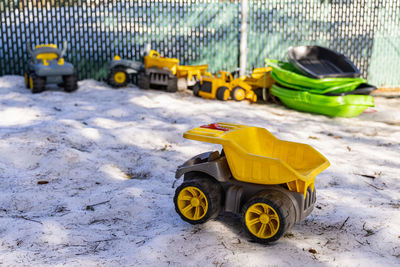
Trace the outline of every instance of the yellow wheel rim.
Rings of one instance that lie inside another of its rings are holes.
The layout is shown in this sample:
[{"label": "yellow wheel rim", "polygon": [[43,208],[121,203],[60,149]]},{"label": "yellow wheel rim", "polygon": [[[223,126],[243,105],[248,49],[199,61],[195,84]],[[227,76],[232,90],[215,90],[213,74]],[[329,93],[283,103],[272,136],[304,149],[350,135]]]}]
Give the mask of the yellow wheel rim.
[{"label": "yellow wheel rim", "polygon": [[242,101],[245,97],[245,91],[242,89],[236,89],[234,93],[234,96],[235,100],[240,101]]},{"label": "yellow wheel rim", "polygon": [[189,219],[194,221],[199,220],[205,216],[208,210],[208,202],[206,197],[204,193],[199,189],[195,187],[190,186],[182,189],[179,194],[177,200],[178,208],[182,215]]},{"label": "yellow wheel rim", "polygon": [[279,220],[279,216],[273,208],[267,204],[263,203],[255,203],[248,208],[245,215],[245,223],[250,233],[259,238],[264,239],[270,238],[274,236],[278,232],[280,224]]},{"label": "yellow wheel rim", "polygon": [[32,89],[33,89],[33,78],[31,77],[29,77],[29,88]]},{"label": "yellow wheel rim", "polygon": [[114,79],[116,83],[122,84],[126,81],[127,77],[126,73],[121,71],[117,72],[114,75]]},{"label": "yellow wheel rim", "polygon": [[223,98],[223,100],[228,100],[229,98],[230,93],[229,90],[225,90]]}]

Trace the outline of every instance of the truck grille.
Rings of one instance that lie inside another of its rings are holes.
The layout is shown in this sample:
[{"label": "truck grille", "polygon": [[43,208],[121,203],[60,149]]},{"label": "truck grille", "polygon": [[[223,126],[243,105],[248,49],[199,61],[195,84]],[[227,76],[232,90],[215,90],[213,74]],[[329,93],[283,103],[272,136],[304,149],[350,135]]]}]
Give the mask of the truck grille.
[{"label": "truck grille", "polygon": [[304,203],[304,210],[306,210],[311,206],[313,206],[316,201],[316,190],[312,191],[312,189],[310,188],[307,189],[306,197]]},{"label": "truck grille", "polygon": [[210,82],[203,82],[203,83],[200,88],[200,91],[205,91],[203,92],[211,93],[212,91],[212,83]]}]

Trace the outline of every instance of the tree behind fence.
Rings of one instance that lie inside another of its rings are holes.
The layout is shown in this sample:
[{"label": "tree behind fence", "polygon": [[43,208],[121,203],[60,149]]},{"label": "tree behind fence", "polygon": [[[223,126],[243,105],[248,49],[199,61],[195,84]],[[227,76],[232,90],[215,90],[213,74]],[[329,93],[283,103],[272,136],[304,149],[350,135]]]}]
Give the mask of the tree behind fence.
[{"label": "tree behind fence", "polygon": [[[157,50],[165,56],[180,58],[182,64],[201,64],[208,63],[212,72],[224,69],[231,71],[239,67],[239,60],[241,17],[241,1],[207,0],[154,0],[150,1],[64,0],[42,0],[18,1],[0,1],[0,75],[9,74],[22,74],[27,60],[26,44],[53,43],[61,45],[63,40],[69,40],[69,50],[67,59],[73,62],[78,70],[79,77],[101,79],[107,75],[107,64],[116,53],[124,58],[140,60],[144,45],[149,42],[153,49]],[[265,58],[285,59],[287,47],[306,44],[317,44],[327,46],[350,57],[360,69],[363,75],[378,85],[400,86],[400,0],[385,0],[381,1],[367,0],[342,1],[306,0],[301,1],[275,0],[249,0],[247,43],[248,52],[247,69],[262,66]]]}]

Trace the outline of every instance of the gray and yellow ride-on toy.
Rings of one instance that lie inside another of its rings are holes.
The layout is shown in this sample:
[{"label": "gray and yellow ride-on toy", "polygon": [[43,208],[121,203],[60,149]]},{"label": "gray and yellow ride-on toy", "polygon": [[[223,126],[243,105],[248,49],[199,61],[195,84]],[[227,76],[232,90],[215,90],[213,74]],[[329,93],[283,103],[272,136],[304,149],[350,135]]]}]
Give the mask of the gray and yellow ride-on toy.
[{"label": "gray and yellow ride-on toy", "polygon": [[241,215],[242,226],[247,234],[255,241],[261,243],[268,243],[278,240],[283,234],[291,229],[295,223],[300,221],[310,214],[313,209],[316,198],[316,191],[314,185],[316,176],[330,165],[328,160],[309,145],[280,140],[263,128],[227,123],[217,123],[195,128],[184,133],[184,138],[222,145],[224,150],[203,153],[191,158],[178,168],[176,172],[176,180],[184,175],[184,181],[175,191],[174,202],[176,211],[184,221],[194,224],[204,223],[210,219],[215,217],[223,210]]},{"label": "gray and yellow ride-on toy", "polygon": [[110,63],[109,68],[109,75],[107,80],[108,84],[114,88],[126,87],[129,83],[134,81],[134,76],[140,72],[144,71],[144,64],[138,61],[122,59],[117,54]]},{"label": "gray and yellow ride-on toy", "polygon": [[30,44],[28,44],[27,49],[30,57],[27,68],[24,75],[27,88],[31,89],[32,93],[39,93],[44,91],[46,84],[57,84],[63,87],[66,92],[72,92],[78,89],[76,72],[74,67],[71,63],[65,62],[64,58],[67,48],[67,42],[64,42],[64,46],[61,51],[55,44],[49,44],[37,45],[33,51]]}]

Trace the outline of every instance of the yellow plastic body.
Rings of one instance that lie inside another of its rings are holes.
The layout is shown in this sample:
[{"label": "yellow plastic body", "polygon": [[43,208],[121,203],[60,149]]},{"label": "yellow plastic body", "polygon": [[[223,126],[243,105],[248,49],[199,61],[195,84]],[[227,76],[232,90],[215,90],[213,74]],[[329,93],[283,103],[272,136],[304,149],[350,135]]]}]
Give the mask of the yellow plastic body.
[{"label": "yellow plastic body", "polygon": [[65,62],[64,58],[62,58],[58,60],[58,65],[62,66],[63,64],[64,66]]},{"label": "yellow plastic body", "polygon": [[43,53],[38,55],[35,57],[39,60],[42,60],[44,65],[49,65],[48,61],[52,61],[53,60],[58,59],[58,55],[55,53]]},{"label": "yellow plastic body", "polygon": [[[229,84],[232,80],[232,75],[229,73],[225,71],[220,71],[214,76],[210,75],[210,73],[208,73],[204,76],[202,78],[200,82],[201,85],[205,82],[210,82],[212,85],[211,92],[199,91],[199,96],[200,96],[207,99],[215,99],[218,88],[222,87],[226,87],[230,88]],[[229,99],[229,94],[228,97]]]},{"label": "yellow plastic body", "polygon": [[[44,65],[47,66],[49,65],[48,61],[51,61],[59,58],[58,54],[56,53],[42,53],[36,56],[37,61],[38,60],[42,60]],[[53,48],[58,48],[57,45],[53,44],[41,44],[43,45],[39,45],[35,46],[35,49],[48,47]]]},{"label": "yellow plastic body", "polygon": [[178,65],[177,67],[177,71],[176,76],[179,78],[188,78],[189,80],[193,80],[191,79],[195,78],[199,80],[200,80],[201,77],[206,74],[208,67],[208,65],[189,66],[183,65]]},{"label": "yellow plastic body", "polygon": [[151,50],[149,54],[149,55],[144,56],[144,60],[145,68],[158,67],[156,68],[164,69],[168,69],[174,74],[172,75],[176,75],[179,62],[179,60],[175,58],[165,58],[160,55],[157,51],[153,50]]},{"label": "yellow plastic body", "polygon": [[233,76],[228,72],[224,71],[220,71],[214,76],[207,74],[201,78],[200,84],[203,84],[205,82],[210,82],[212,85],[211,92],[199,91],[199,96],[208,99],[215,99],[217,92],[218,88],[223,87],[227,87],[230,93],[234,88],[239,87],[244,90],[244,94],[243,99],[246,99],[256,103],[257,97],[249,84],[245,81],[247,77],[243,76],[233,79]]},{"label": "yellow plastic body", "polygon": [[35,49],[48,47],[51,48],[56,48],[57,50],[58,46],[54,44],[40,44],[42,45],[37,45],[36,44]]},{"label": "yellow plastic body", "polygon": [[253,90],[260,88],[270,88],[274,82],[274,81],[271,76],[270,73],[272,69],[271,67],[263,67],[261,68],[255,68],[250,76],[251,77],[248,77],[244,80],[247,84],[251,86]]},{"label": "yellow plastic body", "polygon": [[218,123],[221,127],[228,128],[228,131],[217,130],[205,128],[195,128],[184,133],[184,138],[205,142],[218,144],[222,145],[225,152],[228,164],[234,178],[240,181],[248,183],[269,185],[286,184],[289,190],[301,193],[305,195],[309,187],[314,191],[314,185],[315,177],[330,165],[329,161],[317,151],[309,145],[298,143],[280,140],[264,128],[225,123]]},{"label": "yellow plastic body", "polygon": [[191,66],[179,65],[179,60],[175,58],[170,58],[162,57],[156,50],[151,50],[149,55],[145,56],[144,59],[145,68],[156,67],[162,69],[169,69],[172,73],[172,74],[177,76],[177,78],[188,78],[190,81],[194,78],[200,79],[202,75],[206,74],[208,67],[208,65]]}]

